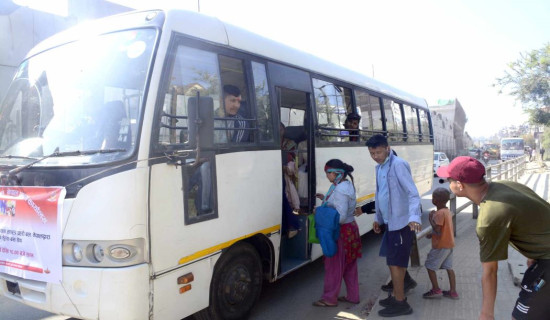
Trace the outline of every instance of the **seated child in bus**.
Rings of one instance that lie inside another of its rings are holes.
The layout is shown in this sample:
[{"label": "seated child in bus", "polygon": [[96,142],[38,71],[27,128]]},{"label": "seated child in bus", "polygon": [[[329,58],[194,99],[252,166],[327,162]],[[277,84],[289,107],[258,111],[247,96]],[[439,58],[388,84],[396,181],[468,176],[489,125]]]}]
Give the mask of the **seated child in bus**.
[{"label": "seated child in bus", "polygon": [[[423,298],[439,298],[443,296],[453,299],[459,299],[459,295],[456,291],[456,283],[454,270],[452,268],[452,256],[454,244],[454,236],[453,231],[452,214],[445,204],[449,201],[450,195],[449,189],[441,188],[437,188],[433,193],[432,198],[432,202],[437,208],[437,210],[432,210],[429,215],[429,221],[432,226],[432,233],[426,237],[432,239],[432,248],[428,254],[425,264],[432,285],[432,289],[423,294]],[[442,291],[438,284],[436,271],[439,269],[446,269],[449,279],[450,287],[450,291]]]}]

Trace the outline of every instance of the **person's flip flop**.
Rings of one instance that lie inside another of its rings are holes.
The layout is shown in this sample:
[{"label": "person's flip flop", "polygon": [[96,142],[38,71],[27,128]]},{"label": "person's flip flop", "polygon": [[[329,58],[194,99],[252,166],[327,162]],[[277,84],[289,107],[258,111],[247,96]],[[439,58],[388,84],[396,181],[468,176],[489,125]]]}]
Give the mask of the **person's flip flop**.
[{"label": "person's flip flop", "polygon": [[358,304],[360,302],[354,302],[349,300],[344,296],[340,296],[342,297],[338,297],[337,300],[342,302],[346,302],[354,304]]},{"label": "person's flip flop", "polygon": [[325,301],[321,299],[322,300],[318,300],[314,302],[313,301],[313,306],[322,307],[335,307],[338,305],[336,304],[329,304]]}]

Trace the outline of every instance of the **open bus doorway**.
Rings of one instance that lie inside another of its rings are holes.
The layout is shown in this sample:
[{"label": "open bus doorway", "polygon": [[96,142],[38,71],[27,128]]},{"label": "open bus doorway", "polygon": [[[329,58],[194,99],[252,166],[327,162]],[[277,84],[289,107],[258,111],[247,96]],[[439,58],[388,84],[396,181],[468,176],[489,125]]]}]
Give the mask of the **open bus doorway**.
[{"label": "open bus doorway", "polygon": [[310,110],[309,96],[307,92],[277,87],[277,97],[280,119],[282,170],[284,189],[283,196],[287,199],[290,206],[290,214],[283,204],[282,221],[282,235],[280,255],[280,264],[279,277],[310,261],[310,254],[307,231],[307,216],[312,210],[314,201],[311,186],[315,184],[310,183],[311,165],[310,160],[311,141],[309,132],[311,127],[308,114]]}]

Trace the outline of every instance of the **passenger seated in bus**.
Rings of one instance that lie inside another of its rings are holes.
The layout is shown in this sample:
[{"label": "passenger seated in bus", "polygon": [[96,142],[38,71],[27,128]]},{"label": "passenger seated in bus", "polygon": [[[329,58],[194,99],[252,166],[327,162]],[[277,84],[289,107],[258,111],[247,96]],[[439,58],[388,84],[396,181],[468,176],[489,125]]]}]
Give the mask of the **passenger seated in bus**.
[{"label": "passenger seated in bus", "polygon": [[214,117],[219,118],[225,118],[221,119],[215,120],[214,125],[215,129],[214,138],[215,143],[240,142],[245,142],[249,140],[249,130],[240,130],[237,128],[247,128],[247,124],[243,117],[238,113],[241,106],[241,101],[242,99],[240,89],[233,85],[224,85],[223,90],[223,107],[216,109]]},{"label": "passenger seated in bus", "polygon": [[348,129],[349,139],[349,141],[359,141],[359,130],[358,130],[361,117],[360,115],[352,113],[351,113],[347,115],[344,125],[344,128]]}]

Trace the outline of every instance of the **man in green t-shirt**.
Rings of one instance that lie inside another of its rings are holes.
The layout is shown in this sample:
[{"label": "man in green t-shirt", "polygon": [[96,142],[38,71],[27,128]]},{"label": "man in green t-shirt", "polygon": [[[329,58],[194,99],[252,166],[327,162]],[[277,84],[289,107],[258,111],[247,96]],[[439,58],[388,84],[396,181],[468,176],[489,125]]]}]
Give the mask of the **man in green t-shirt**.
[{"label": "man in green t-shirt", "polygon": [[517,320],[532,319],[546,319],[550,314],[550,284],[546,284],[550,279],[550,204],[539,196],[531,189],[519,183],[508,181],[499,181],[488,183],[484,180],[485,168],[481,163],[472,157],[463,156],[455,158],[448,166],[441,166],[437,171],[437,175],[448,179],[451,191],[461,197],[466,197],[480,207],[476,230],[480,245],[480,257],[482,264],[482,278],[483,300],[480,320],[494,319],[494,310],[497,288],[497,281],[498,261],[507,259],[508,243],[527,258],[529,266],[522,281],[520,294],[512,313],[512,318]]}]

